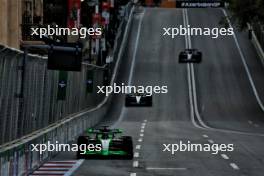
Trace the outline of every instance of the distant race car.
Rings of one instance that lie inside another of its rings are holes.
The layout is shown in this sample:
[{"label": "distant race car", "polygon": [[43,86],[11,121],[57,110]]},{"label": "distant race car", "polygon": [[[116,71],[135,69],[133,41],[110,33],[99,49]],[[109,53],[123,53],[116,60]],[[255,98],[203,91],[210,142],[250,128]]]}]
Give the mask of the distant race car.
[{"label": "distant race car", "polygon": [[152,95],[143,94],[139,93],[136,93],[132,94],[127,94],[125,100],[125,105],[126,107],[137,106],[144,107],[148,107],[152,106]]},{"label": "distant race car", "polygon": [[78,146],[85,144],[87,146],[91,145],[96,146],[101,146],[101,150],[97,147],[93,150],[88,150],[88,149],[84,152],[79,148],[78,152],[77,153],[77,158],[80,159],[133,159],[133,144],[132,137],[130,136],[121,136],[122,132],[120,129],[110,129],[106,126],[103,127],[98,129],[88,129],[87,135],[83,136],[79,136],[78,141]]},{"label": "distant race car", "polygon": [[180,52],[179,57],[179,63],[200,63],[202,60],[202,53],[196,49],[185,49],[184,51]]}]

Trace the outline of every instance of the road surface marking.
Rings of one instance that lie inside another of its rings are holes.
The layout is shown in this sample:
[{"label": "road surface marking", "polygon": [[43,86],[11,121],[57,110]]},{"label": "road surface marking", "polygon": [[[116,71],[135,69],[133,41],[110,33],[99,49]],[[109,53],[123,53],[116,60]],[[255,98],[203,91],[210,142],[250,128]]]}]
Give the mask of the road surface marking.
[{"label": "road surface marking", "polygon": [[140,132],[143,133],[144,133],[144,129],[141,129]]},{"label": "road surface marking", "polygon": [[45,163],[35,171],[31,174],[29,175],[33,176],[40,175],[46,176],[51,175],[59,175],[68,176],[72,175],[72,174],[76,169],[80,167],[84,160],[74,160],[76,161],[70,160],[72,161],[50,161],[46,163]]},{"label": "road surface marking", "polygon": [[138,167],[139,165],[138,161],[134,161],[133,163],[133,167]]},{"label": "road surface marking", "polygon": [[144,121],[145,122],[147,122],[146,118]]},{"label": "road surface marking", "polygon": [[146,124],[146,122],[144,122],[143,121],[142,126],[145,126]]},{"label": "road surface marking", "polygon": [[239,170],[239,167],[234,163],[230,163],[230,166],[235,170]]},{"label": "road surface marking", "polygon": [[253,122],[252,121],[248,121],[249,124],[253,124]]},{"label": "road surface marking", "polygon": [[133,74],[134,70],[136,57],[138,49],[138,46],[140,37],[143,19],[145,12],[145,10],[144,10],[142,15],[140,17],[140,21],[138,26],[136,39],[135,44],[135,48],[133,54],[132,62],[129,76],[128,85],[131,85],[132,81]]},{"label": "road surface marking", "polygon": [[224,159],[228,160],[230,158],[225,154],[221,154],[221,157]]},{"label": "road surface marking", "polygon": [[136,145],[136,149],[139,149],[137,150],[141,149],[141,145]]},{"label": "road surface marking", "polygon": [[140,137],[144,137],[144,134],[142,133],[141,132]]},{"label": "road surface marking", "polygon": [[[207,126],[200,126],[195,120],[194,114],[193,95],[191,76],[190,69],[190,64],[187,64],[188,81],[190,105],[191,119],[194,126],[200,129],[204,129],[204,130],[221,132],[226,133],[231,133],[241,135],[258,136],[264,137],[264,134],[260,133],[252,133],[240,131],[230,130],[218,128],[213,128],[206,125]],[[186,15],[188,15],[185,11],[187,10],[185,9],[182,10],[183,14],[183,22],[185,27],[188,23],[186,17]],[[185,36],[185,40],[186,48],[188,48],[188,42],[189,36],[188,38],[186,34]],[[226,17],[228,17],[224,9],[223,10],[223,11]],[[256,96],[256,92],[254,88],[253,89]],[[201,120],[202,122],[202,119],[198,118],[199,122]],[[256,98],[259,99],[259,98],[260,97]],[[264,108],[263,109],[264,111]]]},{"label": "road surface marking", "polygon": [[[245,57],[239,44],[236,34],[234,32],[233,36],[234,40],[241,58],[243,64],[249,80],[251,86],[257,101],[259,105],[262,110],[263,112],[264,110],[264,106],[260,98],[257,90],[255,86],[255,84],[253,80],[247,64],[245,58]],[[224,14],[228,22],[230,27],[233,28],[233,27],[227,14],[225,9],[222,9],[222,11]]]},{"label": "road surface marking", "polygon": [[141,126],[142,129],[146,128],[144,127],[146,126]]},{"label": "road surface marking", "polygon": [[134,155],[135,158],[139,157],[139,153],[137,152],[135,152]]},{"label": "road surface marking", "polygon": [[214,141],[210,139],[207,141],[210,143],[214,143]]},{"label": "road surface marking", "polygon": [[208,138],[208,135],[203,135],[204,138]]},{"label": "road surface marking", "polygon": [[159,168],[151,167],[147,167],[146,170],[187,170],[187,168]]},{"label": "road surface marking", "polygon": [[130,176],[136,176],[138,174],[134,173],[130,173]]},{"label": "road surface marking", "polygon": [[143,140],[144,139],[140,138],[139,137],[138,142],[142,142]]},{"label": "road surface marking", "polygon": [[[192,64],[188,63],[187,66],[188,82],[189,92],[189,96],[191,108],[191,119],[194,126],[201,129],[205,129],[207,127],[202,121],[200,118],[199,113],[197,109],[197,105],[195,85],[191,85],[194,84],[195,84],[194,75],[195,74],[190,71],[190,66],[192,66]],[[183,18],[184,26],[187,26],[189,23],[187,11],[186,9],[183,9]],[[186,48],[191,48],[191,40],[189,35],[185,35],[185,42]],[[197,123],[195,119],[195,115],[197,116],[197,120],[198,120],[200,124]]]},{"label": "road surface marking", "polygon": [[259,125],[258,124],[254,124],[255,127],[259,127]]},{"label": "road surface marking", "polygon": [[[139,36],[141,32],[141,28],[143,19],[145,12],[145,8],[141,17],[138,28],[136,42],[135,50],[134,50],[132,62],[132,67],[131,65],[128,81],[128,86],[130,86],[131,85],[134,69],[136,54],[138,46]],[[121,112],[117,121],[110,127],[114,128],[123,120],[126,108],[122,108]],[[131,24],[131,20],[130,20],[133,15],[134,9],[134,7],[133,7],[129,16],[128,23],[129,25],[129,21]],[[121,44],[121,49],[119,50],[123,49],[124,45],[123,44],[125,41],[125,37],[124,37]],[[116,74],[114,71],[114,76],[112,77],[111,84],[112,85],[113,85],[114,79]],[[119,52],[118,55],[118,63],[119,63],[121,56],[121,52]],[[125,33],[124,36],[126,36],[128,29],[128,24],[125,29]],[[115,69],[116,72],[117,69],[117,67],[115,67]],[[105,103],[107,100],[108,99],[105,99]]]}]

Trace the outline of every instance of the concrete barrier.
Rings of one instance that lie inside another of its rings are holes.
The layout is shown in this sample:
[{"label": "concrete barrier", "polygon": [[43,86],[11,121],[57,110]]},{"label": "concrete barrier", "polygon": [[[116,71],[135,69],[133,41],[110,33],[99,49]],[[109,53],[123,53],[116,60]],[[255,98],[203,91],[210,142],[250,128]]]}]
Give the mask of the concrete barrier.
[{"label": "concrete barrier", "polygon": [[[251,40],[254,46],[255,47],[258,54],[260,58],[263,65],[264,67],[264,53],[263,49],[260,44],[258,40],[254,31],[253,29],[252,32],[252,40]],[[248,29],[252,29],[253,28],[249,25],[251,24],[246,24],[248,25]]]}]

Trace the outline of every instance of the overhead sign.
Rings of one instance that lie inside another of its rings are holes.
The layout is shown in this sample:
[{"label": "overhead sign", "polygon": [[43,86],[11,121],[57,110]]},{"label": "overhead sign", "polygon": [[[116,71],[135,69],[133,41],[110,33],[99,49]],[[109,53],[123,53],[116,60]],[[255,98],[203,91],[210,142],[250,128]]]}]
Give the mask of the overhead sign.
[{"label": "overhead sign", "polygon": [[187,1],[176,1],[176,8],[216,8],[225,7],[225,2],[223,1],[209,1],[199,0],[193,1],[189,1],[185,0]]},{"label": "overhead sign", "polygon": [[72,51],[66,50],[68,49],[62,50],[56,50],[55,46],[54,48],[51,47],[48,54],[48,69],[50,70],[54,70],[73,71],[81,71],[81,67],[82,55],[81,51],[77,51],[80,49],[76,47],[76,50],[74,47]]}]

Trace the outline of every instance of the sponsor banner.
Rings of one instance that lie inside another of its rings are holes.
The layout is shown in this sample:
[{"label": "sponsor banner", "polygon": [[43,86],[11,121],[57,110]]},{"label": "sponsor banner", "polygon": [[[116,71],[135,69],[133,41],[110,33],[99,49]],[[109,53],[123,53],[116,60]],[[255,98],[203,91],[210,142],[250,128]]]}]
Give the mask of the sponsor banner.
[{"label": "sponsor banner", "polygon": [[79,28],[80,26],[80,14],[81,4],[81,0],[68,0],[68,28]]},{"label": "sponsor banner", "polygon": [[94,76],[94,74],[93,70],[88,70],[86,74],[87,75],[86,84],[86,92],[88,93],[92,93],[93,91]]},{"label": "sponsor banner", "polygon": [[207,1],[201,0],[193,1],[189,1],[185,0],[187,1],[176,1],[176,8],[216,8],[225,7],[225,2],[223,1]]},{"label": "sponsor banner", "polygon": [[60,71],[59,74],[58,89],[57,96],[57,100],[65,100],[66,98],[67,81],[68,79],[68,73],[64,71]]}]

